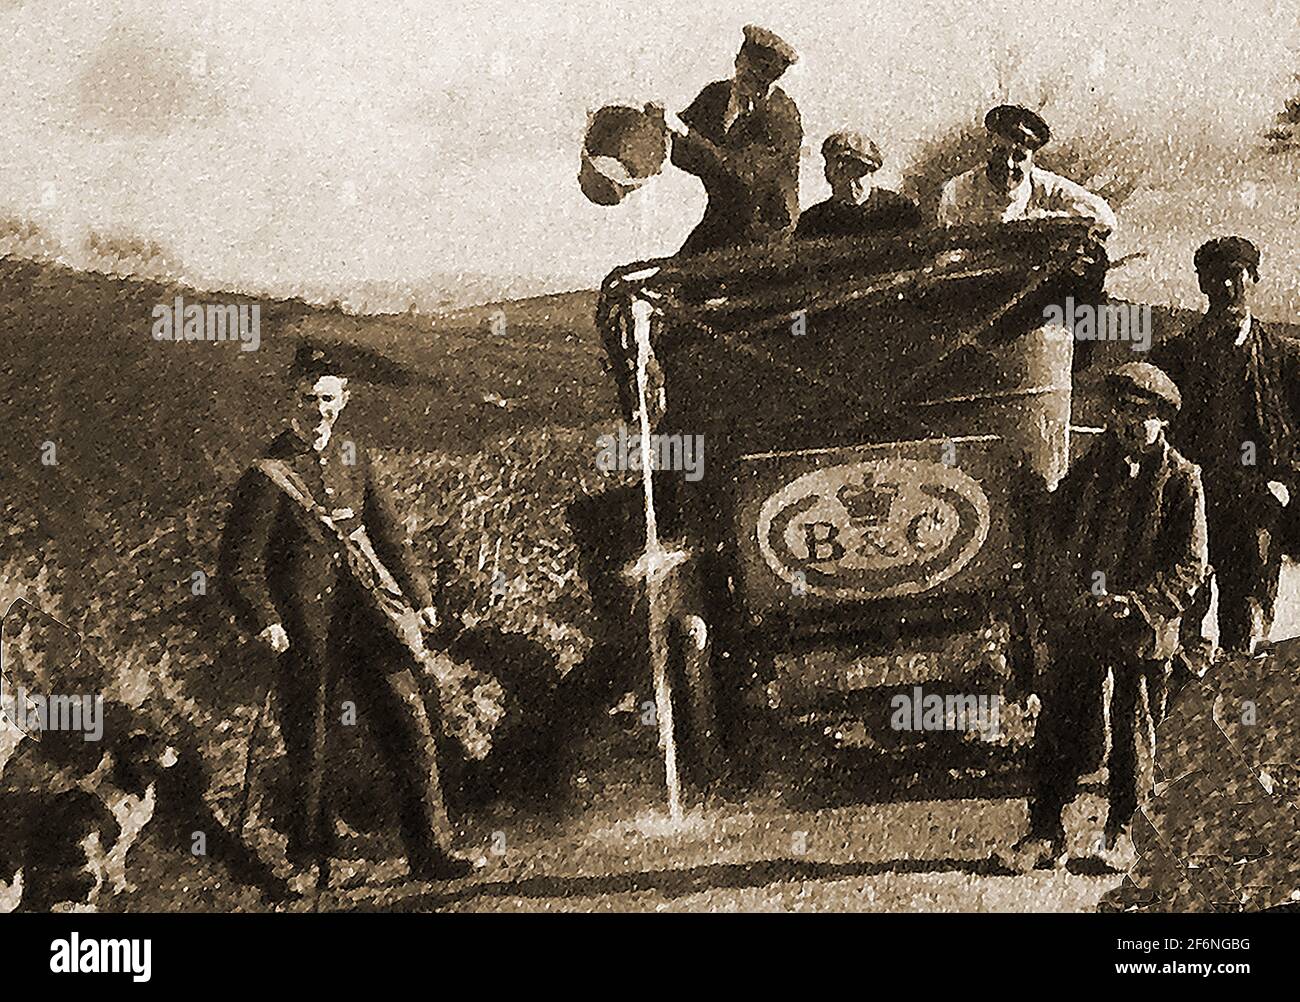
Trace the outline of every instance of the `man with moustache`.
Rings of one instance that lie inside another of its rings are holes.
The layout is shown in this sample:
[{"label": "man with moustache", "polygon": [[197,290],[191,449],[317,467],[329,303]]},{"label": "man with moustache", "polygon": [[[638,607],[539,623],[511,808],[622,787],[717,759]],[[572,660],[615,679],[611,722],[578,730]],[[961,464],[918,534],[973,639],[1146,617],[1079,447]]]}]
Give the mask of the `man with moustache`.
[{"label": "man with moustache", "polygon": [[949,180],[942,191],[936,217],[942,227],[1043,218],[1083,218],[1093,220],[1100,228],[1113,232],[1117,224],[1114,213],[1104,199],[1076,183],[1035,165],[1034,154],[1048,142],[1051,134],[1047,123],[1036,113],[1020,106],[1000,105],[988,111],[984,123],[990,137],[989,154],[985,164]]},{"label": "man with moustache", "polygon": [[734,77],[707,85],[679,117],[682,127],[672,138],[671,161],[681,169],[702,179],[708,199],[705,215],[678,253],[689,255],[784,238],[794,230],[799,215],[798,174],[803,133],[800,115],[795,103],[775,83],[798,58],[793,47],[769,30],[749,24],[743,29],[744,40],[736,56]]},{"label": "man with moustache", "polygon": [[1201,291],[1207,297],[1207,311],[1193,329],[1157,349],[1160,361],[1179,381],[1192,405],[1170,431],[1174,443],[1205,470],[1210,556],[1219,593],[1219,645],[1226,650],[1250,653],[1269,635],[1274,616],[1282,554],[1294,548],[1295,498],[1300,496],[1300,462],[1296,454],[1300,416],[1300,342],[1277,333],[1253,317],[1249,301],[1259,277],[1260,252],[1253,243],[1237,235],[1210,239],[1195,252],[1194,262]]},{"label": "man with moustache", "polygon": [[468,875],[474,865],[451,851],[453,832],[443,803],[434,732],[416,675],[412,651],[424,648],[415,623],[399,641],[376,603],[417,609],[424,628],[437,623],[428,584],[420,573],[386,490],[379,482],[360,443],[337,437],[334,428],[351,395],[344,367],[321,346],[304,343],[296,353],[290,373],[294,396],[289,424],[239,482],[223,539],[220,574],[240,624],[278,657],[277,705],[295,794],[291,806],[287,855],[302,876],[319,865],[318,882],[326,881],[335,835],[331,785],[333,728],[341,725],[340,683],[346,678],[387,767],[411,877],[423,880],[446,880]]}]

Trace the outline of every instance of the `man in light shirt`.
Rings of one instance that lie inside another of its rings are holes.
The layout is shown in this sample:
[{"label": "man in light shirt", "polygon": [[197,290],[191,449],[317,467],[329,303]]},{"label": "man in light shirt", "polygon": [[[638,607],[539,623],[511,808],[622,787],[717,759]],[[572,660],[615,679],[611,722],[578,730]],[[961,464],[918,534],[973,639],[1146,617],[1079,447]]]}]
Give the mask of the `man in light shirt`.
[{"label": "man in light shirt", "polygon": [[1090,219],[1109,232],[1116,228],[1116,216],[1104,199],[1072,181],[1035,165],[1034,154],[1050,140],[1050,130],[1044,120],[1034,112],[1020,106],[1002,105],[989,110],[984,123],[992,139],[987,163],[949,180],[943,189],[936,215],[940,226],[954,226],[1052,217]]}]

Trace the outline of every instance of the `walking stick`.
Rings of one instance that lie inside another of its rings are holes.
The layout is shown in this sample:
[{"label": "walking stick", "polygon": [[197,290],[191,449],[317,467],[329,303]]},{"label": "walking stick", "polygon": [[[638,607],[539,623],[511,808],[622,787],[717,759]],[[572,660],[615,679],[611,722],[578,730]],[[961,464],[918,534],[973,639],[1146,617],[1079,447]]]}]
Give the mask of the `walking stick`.
[{"label": "walking stick", "polygon": [[268,715],[272,696],[272,687],[269,680],[266,685],[264,697],[255,719],[247,742],[238,808],[236,812],[234,830],[236,837],[242,840],[243,832],[246,821],[251,786],[253,753],[259,736],[264,718]]},{"label": "walking stick", "polygon": [[[265,718],[269,715],[274,689],[272,681],[268,680],[265,686],[265,692],[253,724],[246,747],[239,801],[234,822],[234,835],[242,842],[249,804],[253,766],[253,754],[258,742]],[[330,860],[327,853],[322,853],[318,859],[318,868],[312,907],[313,911],[318,910],[320,893],[328,887],[330,878]]]}]

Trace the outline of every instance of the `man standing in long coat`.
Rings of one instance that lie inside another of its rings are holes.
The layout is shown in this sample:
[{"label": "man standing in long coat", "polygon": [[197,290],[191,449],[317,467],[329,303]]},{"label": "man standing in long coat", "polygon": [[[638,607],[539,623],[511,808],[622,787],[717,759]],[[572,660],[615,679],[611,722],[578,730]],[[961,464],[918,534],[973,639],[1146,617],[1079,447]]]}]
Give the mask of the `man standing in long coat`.
[{"label": "man standing in long coat", "polygon": [[1204,471],[1210,556],[1218,589],[1219,645],[1228,651],[1249,652],[1268,637],[1273,622],[1282,556],[1294,543],[1295,497],[1300,496],[1300,464],[1297,460],[1297,421],[1300,417],[1300,342],[1277,333],[1251,315],[1250,296],[1259,275],[1260,252],[1249,240],[1234,236],[1209,240],[1198,249],[1194,258],[1199,284],[1208,301],[1208,311],[1194,328],[1157,351],[1159,362],[1181,386],[1187,405],[1169,432],[1172,442]]},{"label": "man standing in long coat", "polygon": [[[443,804],[434,733],[417,679],[410,639],[400,642],[367,590],[409,600],[428,628],[436,622],[428,585],[419,572],[388,495],[376,479],[361,443],[334,435],[335,424],[349,399],[348,379],[320,346],[302,345],[293,362],[294,417],[238,483],[222,546],[221,574],[237,616],[246,629],[278,656],[278,710],[292,778],[297,788],[288,831],[288,859],[304,870],[329,861],[335,837],[331,789],[331,729],[340,726],[344,711],[338,688],[345,676],[355,692],[359,710],[386,761],[411,876],[440,881],[468,874],[473,864],[452,852],[453,832]],[[377,580],[362,583],[348,561],[362,562]]]}]

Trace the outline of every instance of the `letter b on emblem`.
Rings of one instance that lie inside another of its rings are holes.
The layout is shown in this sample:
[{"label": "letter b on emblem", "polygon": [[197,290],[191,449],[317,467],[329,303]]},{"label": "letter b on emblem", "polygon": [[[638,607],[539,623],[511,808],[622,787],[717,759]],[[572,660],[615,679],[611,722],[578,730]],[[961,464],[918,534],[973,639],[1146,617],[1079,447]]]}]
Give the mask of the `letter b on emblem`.
[{"label": "letter b on emblem", "polygon": [[826,522],[809,522],[804,527],[805,545],[808,553],[807,560],[813,562],[830,560],[837,561],[845,555],[845,547],[837,541],[841,531],[835,524]]}]

